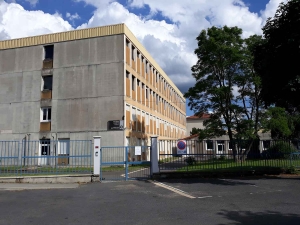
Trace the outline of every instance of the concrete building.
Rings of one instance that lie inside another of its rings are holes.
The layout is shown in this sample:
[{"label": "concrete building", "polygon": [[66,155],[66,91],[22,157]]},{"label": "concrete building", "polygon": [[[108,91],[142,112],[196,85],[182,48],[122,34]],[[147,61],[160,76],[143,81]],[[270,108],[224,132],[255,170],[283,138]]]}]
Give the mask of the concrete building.
[{"label": "concrete building", "polygon": [[20,140],[24,139],[37,140],[90,140],[94,136],[102,136],[102,146],[147,145],[152,135],[158,135],[160,139],[174,139],[183,138],[186,133],[186,123],[185,100],[183,95],[132,33],[124,24],[99,27],[4,41],[0,41],[0,140]]}]

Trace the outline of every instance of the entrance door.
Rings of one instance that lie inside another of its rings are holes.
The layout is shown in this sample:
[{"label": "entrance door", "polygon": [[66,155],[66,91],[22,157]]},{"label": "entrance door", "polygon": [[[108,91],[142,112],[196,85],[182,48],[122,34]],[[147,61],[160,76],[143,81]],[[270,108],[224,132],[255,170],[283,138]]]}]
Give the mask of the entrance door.
[{"label": "entrance door", "polygon": [[225,148],[224,141],[217,141],[217,154],[224,154],[225,152],[224,153]]},{"label": "entrance door", "polygon": [[44,140],[40,140],[40,151],[39,156],[40,154],[39,163],[38,163],[40,166],[47,165],[49,164],[49,157],[47,156],[50,156],[50,139],[42,139]]}]

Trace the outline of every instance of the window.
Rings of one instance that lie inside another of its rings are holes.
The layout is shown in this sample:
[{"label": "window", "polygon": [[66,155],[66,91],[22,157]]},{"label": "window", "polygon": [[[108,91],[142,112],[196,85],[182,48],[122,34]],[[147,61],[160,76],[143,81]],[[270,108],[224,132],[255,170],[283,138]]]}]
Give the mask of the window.
[{"label": "window", "polygon": [[126,46],[129,47],[130,45],[130,41],[126,39]]},{"label": "window", "polygon": [[135,58],[135,49],[136,48],[132,47],[132,59],[134,62]]},{"label": "window", "polygon": [[211,140],[207,140],[206,143],[206,150],[208,150],[212,151],[213,149],[213,141]]},{"label": "window", "polygon": [[45,59],[51,59],[49,60],[53,59],[54,51],[54,45],[47,45],[49,46],[44,46]]},{"label": "window", "polygon": [[126,73],[126,78],[130,79],[129,78],[130,73],[128,71],[127,70]]},{"label": "window", "polygon": [[263,147],[262,145],[263,149],[263,150],[267,150],[270,146],[271,145],[271,141],[269,140],[264,140],[263,142],[262,140]]},{"label": "window", "polygon": [[52,88],[53,76],[43,76],[42,79],[42,90],[52,90]]},{"label": "window", "polygon": [[47,122],[51,121],[51,108],[41,108],[41,122]]},{"label": "window", "polygon": [[132,89],[134,92],[135,88],[135,78],[136,77],[132,76]]},{"label": "window", "polygon": [[147,86],[145,90],[146,94],[146,99],[150,98],[149,97],[148,89]]},{"label": "window", "polygon": [[140,80],[137,80],[137,85],[139,88],[140,84]]},{"label": "window", "polygon": [[224,151],[224,141],[217,141],[217,150],[220,152]]}]

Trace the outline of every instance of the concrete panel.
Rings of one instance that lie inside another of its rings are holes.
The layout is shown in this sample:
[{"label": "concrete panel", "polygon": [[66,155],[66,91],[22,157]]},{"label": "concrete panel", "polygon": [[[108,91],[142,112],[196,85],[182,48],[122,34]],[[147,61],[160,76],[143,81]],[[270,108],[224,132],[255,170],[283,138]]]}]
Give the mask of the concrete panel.
[{"label": "concrete panel", "polygon": [[99,37],[95,38],[72,41],[66,42],[56,43],[54,47],[54,68],[68,67],[84,65],[88,65],[105,63],[120,62],[124,62],[124,35],[115,35],[113,36]]},{"label": "concrete panel", "polygon": [[24,71],[30,71],[39,70],[42,68],[43,52],[43,46],[30,46],[32,47],[16,48],[17,49],[0,50],[0,74],[7,73],[19,72]]},{"label": "concrete panel", "polygon": [[79,99],[59,100],[52,100],[52,132],[83,131],[85,132],[90,131],[99,131],[107,129],[107,121],[112,120],[121,120],[123,116],[123,109],[124,107],[123,98],[119,96],[113,97],[84,98]]},{"label": "concrete panel", "polygon": [[6,74],[0,75],[0,104],[6,103],[19,102],[21,101],[22,93],[22,86],[23,78],[22,73],[14,73],[12,74]]},{"label": "concrete panel", "polygon": [[12,129],[13,113],[13,108],[11,104],[0,104],[0,134],[7,134],[12,133]]},{"label": "concrete panel", "polygon": [[40,126],[40,102],[22,102],[24,103],[19,103],[13,104],[13,116],[12,127],[13,133],[32,133],[39,132]]},{"label": "concrete panel", "polygon": [[86,98],[87,97],[112,96],[117,96],[124,95],[124,84],[123,86],[124,67],[123,63],[114,63],[110,64],[105,64],[89,66],[74,67],[57,69],[54,70],[52,99]]}]

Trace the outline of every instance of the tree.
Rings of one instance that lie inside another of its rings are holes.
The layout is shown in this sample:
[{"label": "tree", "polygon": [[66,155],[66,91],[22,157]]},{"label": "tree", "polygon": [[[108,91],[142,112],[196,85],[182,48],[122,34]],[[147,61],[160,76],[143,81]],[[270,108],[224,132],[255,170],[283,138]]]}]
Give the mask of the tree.
[{"label": "tree", "polygon": [[265,41],[258,46],[255,51],[255,68],[262,80],[262,96],[268,106],[274,104],[278,107],[284,107],[289,113],[300,112],[300,98],[298,97],[300,94],[300,65],[299,61],[300,55],[300,0],[289,0],[286,4],[281,3],[273,18],[269,18],[263,28],[263,30]]},{"label": "tree", "polygon": [[[198,44],[198,48],[194,51],[198,58],[197,64],[192,67],[192,74],[196,80],[195,86],[190,88],[184,96],[189,99],[189,104],[190,108],[200,115],[209,111],[213,111],[211,117],[204,122],[205,129],[199,131],[199,139],[218,137],[227,134],[232,142],[237,138],[245,138],[253,140],[257,138],[257,133],[260,128],[260,119],[262,103],[260,96],[260,80],[255,71],[253,65],[253,50],[257,44],[261,42],[261,37],[257,36],[253,36],[245,40],[241,38],[242,30],[236,27],[229,27],[225,26],[221,28],[214,27],[203,30],[197,38]],[[233,149],[233,154],[236,159],[237,149],[234,144]],[[253,142],[252,141],[248,149],[245,154],[249,151]]]},{"label": "tree", "polygon": [[268,109],[262,122],[264,128],[264,132],[266,132],[270,131],[273,139],[295,139],[299,137],[300,123],[300,118],[299,114],[293,115],[289,114],[284,108],[276,107],[272,107]]}]

